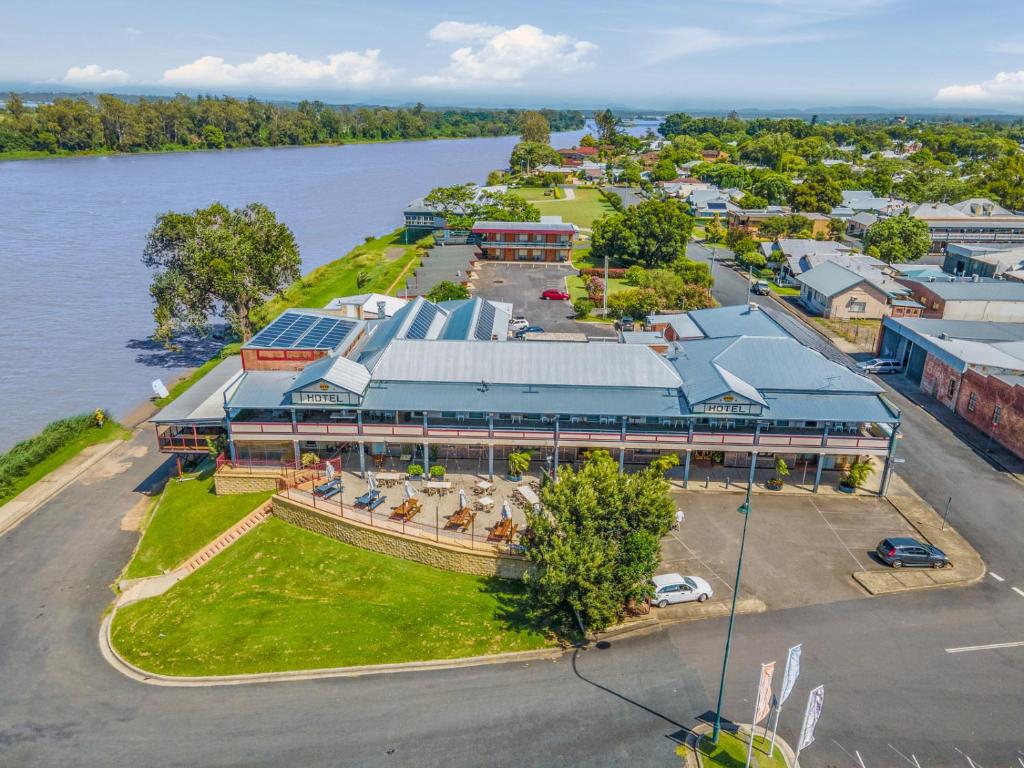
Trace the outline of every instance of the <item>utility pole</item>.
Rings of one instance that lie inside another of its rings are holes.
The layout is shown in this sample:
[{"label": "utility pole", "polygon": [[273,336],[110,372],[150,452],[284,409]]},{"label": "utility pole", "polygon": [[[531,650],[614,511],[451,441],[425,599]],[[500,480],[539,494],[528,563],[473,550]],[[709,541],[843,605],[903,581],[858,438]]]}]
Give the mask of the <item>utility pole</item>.
[{"label": "utility pole", "polygon": [[744,515],[744,521],[731,606],[718,697],[715,714],[715,718],[711,740],[713,744],[717,744],[721,730],[721,713],[723,702],[726,678],[729,660],[737,600],[739,592],[747,527],[751,511],[750,504],[752,483],[748,483],[745,501],[737,510]]},{"label": "utility pole", "polygon": [[749,306],[751,298],[752,278],[752,264],[748,264],[748,274],[747,295],[746,302]]},{"label": "utility pole", "polygon": [[608,277],[609,267],[609,258],[606,251],[604,258],[604,288],[602,292],[603,308],[603,316],[607,318],[607,313],[608,309],[607,304],[607,300],[609,289]]}]

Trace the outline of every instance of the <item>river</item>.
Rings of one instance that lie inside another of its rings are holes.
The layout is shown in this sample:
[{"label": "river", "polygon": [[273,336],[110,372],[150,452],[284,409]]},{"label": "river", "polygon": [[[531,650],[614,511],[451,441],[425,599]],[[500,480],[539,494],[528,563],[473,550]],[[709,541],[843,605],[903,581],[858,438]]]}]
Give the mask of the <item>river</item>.
[{"label": "river", "polygon": [[[217,348],[214,342],[189,348],[189,353],[173,354],[149,339],[153,326],[148,288],[152,273],[140,263],[145,237],[158,214],[171,210],[191,210],[218,201],[231,206],[262,201],[296,233],[305,272],[345,254],[368,235],[378,235],[401,225],[402,206],[436,186],[483,180],[489,171],[504,166],[518,137],[494,138],[136,155],[0,162],[0,352],[3,362],[0,372],[0,451],[54,419],[103,406],[121,418],[151,395],[152,379],[171,380]],[[584,132],[554,133],[554,146],[573,146]],[[654,124],[638,124],[629,129],[640,135]]]}]

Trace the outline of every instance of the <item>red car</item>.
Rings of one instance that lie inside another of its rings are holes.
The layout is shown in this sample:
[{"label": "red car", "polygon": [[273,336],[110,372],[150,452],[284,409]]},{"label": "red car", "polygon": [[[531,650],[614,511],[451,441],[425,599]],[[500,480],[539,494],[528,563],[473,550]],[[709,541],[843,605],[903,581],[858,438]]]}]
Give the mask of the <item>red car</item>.
[{"label": "red car", "polygon": [[549,289],[542,292],[541,298],[547,300],[566,300],[570,299],[570,294],[565,291],[557,289]]}]

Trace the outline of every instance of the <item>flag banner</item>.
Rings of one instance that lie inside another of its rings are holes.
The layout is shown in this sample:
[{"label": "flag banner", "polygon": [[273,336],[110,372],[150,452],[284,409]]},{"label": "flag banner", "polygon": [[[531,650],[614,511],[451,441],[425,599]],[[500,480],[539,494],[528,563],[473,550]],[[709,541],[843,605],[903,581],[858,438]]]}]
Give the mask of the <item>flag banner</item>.
[{"label": "flag banner", "polygon": [[822,710],[824,691],[823,684],[811,691],[809,695],[803,725],[801,729],[798,747],[799,751],[810,745],[814,742],[814,731]]},{"label": "flag banner", "polygon": [[762,664],[761,673],[758,689],[757,702],[753,723],[755,725],[763,720],[770,713],[772,698],[772,682],[775,665],[775,661],[767,664]]},{"label": "flag banner", "polygon": [[801,643],[789,649],[788,656],[779,697],[779,705],[783,704],[787,699],[791,693],[800,675],[800,670],[802,647]]}]

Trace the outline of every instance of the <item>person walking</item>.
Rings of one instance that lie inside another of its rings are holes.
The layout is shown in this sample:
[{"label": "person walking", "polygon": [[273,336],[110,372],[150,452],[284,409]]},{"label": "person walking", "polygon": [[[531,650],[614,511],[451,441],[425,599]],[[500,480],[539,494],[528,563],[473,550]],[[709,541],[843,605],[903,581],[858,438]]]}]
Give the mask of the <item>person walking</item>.
[{"label": "person walking", "polygon": [[671,529],[675,530],[679,530],[684,520],[684,514],[681,509],[677,509],[675,517],[675,522]]}]

